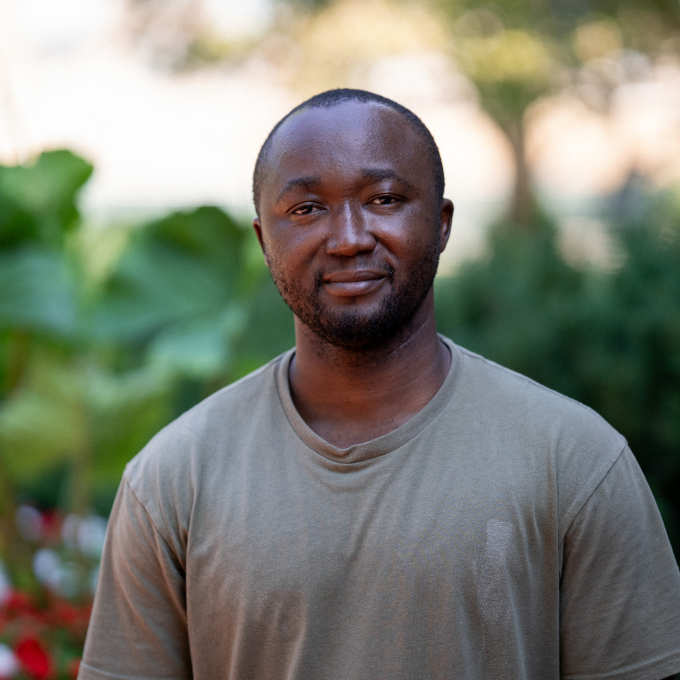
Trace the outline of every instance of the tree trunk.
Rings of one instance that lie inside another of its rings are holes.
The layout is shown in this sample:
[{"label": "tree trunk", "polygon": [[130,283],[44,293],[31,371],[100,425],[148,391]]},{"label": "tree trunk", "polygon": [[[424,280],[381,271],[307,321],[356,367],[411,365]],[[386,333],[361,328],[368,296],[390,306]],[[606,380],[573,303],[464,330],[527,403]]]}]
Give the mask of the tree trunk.
[{"label": "tree trunk", "polygon": [[523,124],[520,122],[506,127],[506,133],[510,141],[514,156],[516,172],[510,209],[510,218],[517,228],[524,230],[530,230],[536,214],[536,203],[534,198],[529,169],[526,156],[525,136]]}]

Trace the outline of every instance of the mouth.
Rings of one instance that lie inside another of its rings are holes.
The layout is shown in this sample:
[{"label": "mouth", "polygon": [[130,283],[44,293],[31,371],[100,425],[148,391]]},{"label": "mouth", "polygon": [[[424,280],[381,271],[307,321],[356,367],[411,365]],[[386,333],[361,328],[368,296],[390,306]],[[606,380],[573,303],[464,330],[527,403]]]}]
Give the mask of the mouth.
[{"label": "mouth", "polygon": [[324,275],[322,278],[322,284],[330,294],[340,297],[355,297],[373,292],[383,285],[388,278],[386,271],[368,270],[347,270],[345,271],[339,271]]}]

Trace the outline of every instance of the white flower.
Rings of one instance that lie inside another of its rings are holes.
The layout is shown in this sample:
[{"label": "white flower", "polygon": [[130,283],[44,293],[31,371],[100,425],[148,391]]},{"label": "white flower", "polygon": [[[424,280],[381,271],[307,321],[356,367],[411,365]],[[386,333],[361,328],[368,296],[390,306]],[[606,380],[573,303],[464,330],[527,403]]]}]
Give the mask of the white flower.
[{"label": "white flower", "polygon": [[61,579],[61,560],[58,554],[54,550],[47,548],[41,548],[34,555],[32,564],[34,573],[39,582],[55,589],[59,587]]},{"label": "white flower", "polygon": [[39,510],[29,505],[20,505],[16,512],[16,525],[19,532],[23,539],[30,542],[36,542],[40,540],[42,536],[43,518]]},{"label": "white flower", "polygon": [[0,565],[0,607],[10,598],[12,591],[11,583],[1,564]]},{"label": "white flower", "polygon": [[77,540],[80,551],[84,554],[91,557],[99,558],[102,552],[107,526],[107,519],[96,515],[91,515],[81,519],[77,532]]},{"label": "white flower", "polygon": [[20,668],[18,661],[11,649],[6,645],[0,642],[0,679],[11,678],[15,676],[19,672]]},{"label": "white flower", "polygon": [[71,513],[65,517],[61,528],[62,538],[66,546],[70,548],[74,548],[77,547],[78,531],[81,519],[78,515]]}]

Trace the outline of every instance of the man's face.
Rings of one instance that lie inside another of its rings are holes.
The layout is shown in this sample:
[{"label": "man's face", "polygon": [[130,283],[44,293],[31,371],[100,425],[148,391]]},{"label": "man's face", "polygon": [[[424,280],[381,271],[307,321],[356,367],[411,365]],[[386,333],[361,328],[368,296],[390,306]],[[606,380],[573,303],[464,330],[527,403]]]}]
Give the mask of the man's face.
[{"label": "man's face", "polygon": [[439,204],[424,141],[398,113],[383,105],[348,102],[329,108],[305,109],[287,120],[277,132],[267,159],[260,199],[260,218],[253,221],[268,265],[280,293],[295,315],[318,336],[333,345],[349,348],[372,347],[391,338],[407,325],[430,292],[440,253],[448,238],[453,207],[449,201]]}]

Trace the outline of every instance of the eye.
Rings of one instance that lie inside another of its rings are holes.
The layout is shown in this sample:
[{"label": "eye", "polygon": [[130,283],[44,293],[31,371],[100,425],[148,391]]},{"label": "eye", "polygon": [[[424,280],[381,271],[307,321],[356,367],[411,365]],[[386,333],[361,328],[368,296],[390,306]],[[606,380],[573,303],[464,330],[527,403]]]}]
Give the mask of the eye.
[{"label": "eye", "polygon": [[294,215],[301,216],[305,216],[310,215],[314,212],[320,210],[319,206],[312,204],[303,204],[291,210],[289,214]]},{"label": "eye", "polygon": [[399,201],[398,197],[391,195],[382,195],[374,198],[369,201],[371,204],[384,206],[391,205]]}]

